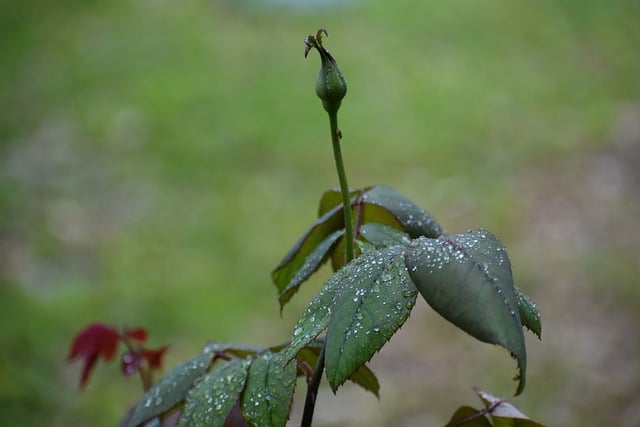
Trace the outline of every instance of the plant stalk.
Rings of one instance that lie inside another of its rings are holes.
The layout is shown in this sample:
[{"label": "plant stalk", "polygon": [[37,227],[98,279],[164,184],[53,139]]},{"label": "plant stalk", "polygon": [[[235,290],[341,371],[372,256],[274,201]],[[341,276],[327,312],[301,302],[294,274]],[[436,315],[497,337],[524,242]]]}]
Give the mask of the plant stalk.
[{"label": "plant stalk", "polygon": [[319,386],[324,372],[325,360],[325,347],[323,343],[310,383],[308,385],[301,427],[311,427]]},{"label": "plant stalk", "polygon": [[340,142],[341,135],[338,127],[337,118],[337,111],[329,113],[333,152],[340,185],[343,207],[345,227],[345,259],[346,263],[350,262],[354,256],[354,231],[351,204],[350,192],[347,180],[344,164],[342,157]]},{"label": "plant stalk", "polygon": [[[337,111],[328,112],[329,116],[333,151],[340,185],[343,207],[345,227],[345,262],[348,263],[354,258],[354,228],[352,214],[350,193],[340,146],[341,134],[338,127],[337,118]],[[321,382],[325,367],[325,346],[324,343],[315,366],[311,381],[308,386],[301,427],[311,427],[319,386]]]}]

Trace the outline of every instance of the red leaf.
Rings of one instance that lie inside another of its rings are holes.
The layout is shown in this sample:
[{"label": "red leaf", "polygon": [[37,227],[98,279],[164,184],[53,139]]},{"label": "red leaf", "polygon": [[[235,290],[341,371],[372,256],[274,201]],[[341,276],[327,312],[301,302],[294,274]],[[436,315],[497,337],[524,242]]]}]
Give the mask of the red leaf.
[{"label": "red leaf", "polygon": [[155,350],[142,349],[142,357],[147,360],[151,369],[157,370],[161,368],[162,363],[162,359],[169,348],[169,346],[167,345]]},{"label": "red leaf", "polygon": [[147,337],[147,331],[143,328],[136,328],[131,330],[125,329],[125,333],[128,337],[140,342],[142,342],[146,341]]},{"label": "red leaf", "polygon": [[101,357],[106,361],[111,360],[115,353],[120,336],[119,332],[115,329],[103,324],[97,323],[90,325],[75,336],[66,360],[74,360],[78,358],[84,359],[84,363],[80,385],[81,388],[85,386],[98,358]]}]

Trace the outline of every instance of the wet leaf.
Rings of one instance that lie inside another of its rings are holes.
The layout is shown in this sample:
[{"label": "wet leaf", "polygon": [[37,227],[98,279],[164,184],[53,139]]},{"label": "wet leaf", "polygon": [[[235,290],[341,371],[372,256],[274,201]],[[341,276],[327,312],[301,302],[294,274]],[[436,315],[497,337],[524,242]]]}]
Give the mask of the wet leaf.
[{"label": "wet leaf", "polygon": [[417,292],[408,275],[404,261],[404,247],[395,247],[366,253],[339,271],[350,270],[342,284],[342,291],[334,297],[326,340],[326,371],[330,386],[334,391],[349,378],[375,354],[403,324],[414,305]]},{"label": "wet leaf", "polygon": [[330,318],[334,299],[340,294],[344,282],[355,272],[363,257],[359,257],[333,275],[323,286],[310,302],[300,316],[294,327],[290,344],[285,350],[288,358],[293,358],[303,348],[318,336],[328,325]]},{"label": "wet leaf", "polygon": [[284,426],[288,419],[295,386],[296,372],[296,362],[288,359],[281,353],[265,352],[255,359],[250,368],[245,388],[241,400],[242,413],[245,419],[254,426]]},{"label": "wet leaf", "polygon": [[468,406],[464,406],[457,409],[445,427],[493,427],[483,412]]},{"label": "wet leaf", "polygon": [[279,293],[281,293],[290,286],[292,281],[304,265],[307,259],[316,249],[316,247],[326,240],[331,234],[338,230],[344,229],[344,217],[341,207],[336,207],[322,216],[311,226],[291,249],[272,273],[272,279],[277,288]]},{"label": "wet leaf", "polygon": [[541,340],[541,322],[540,315],[535,304],[531,300],[528,296],[521,292],[519,288],[515,286],[515,290],[520,316],[523,326],[527,327],[531,331]]},{"label": "wet leaf", "polygon": [[403,230],[407,232],[413,239],[421,236],[435,238],[444,234],[444,230],[437,222],[431,214],[392,188],[384,186],[375,186],[367,190],[363,197],[363,202],[370,204],[381,206],[390,212],[401,225]]},{"label": "wet leaf", "polygon": [[411,241],[410,237],[405,233],[393,227],[379,223],[368,223],[361,226],[360,231],[361,238],[363,238],[375,248],[379,249],[398,245],[407,246]]},{"label": "wet leaf", "polygon": [[251,359],[234,359],[216,366],[213,370],[200,379],[188,393],[180,419],[177,425],[178,427],[193,426],[218,426],[222,427],[237,401],[245,385],[248,369],[252,361]]},{"label": "wet leaf", "polygon": [[494,426],[499,427],[543,427],[543,425],[537,422],[532,420],[515,407],[515,406],[507,401],[492,395],[476,387],[472,388],[485,404],[491,417]]},{"label": "wet leaf", "polygon": [[[329,190],[323,194],[320,202],[319,211],[320,218],[312,225],[292,248],[272,273],[272,278],[278,290],[281,309],[297,291],[300,285],[305,281],[330,257],[333,270],[337,271],[345,265],[344,215],[342,208],[342,198],[339,190]],[[356,237],[362,232],[369,232],[370,239],[377,240],[373,245],[388,246],[391,242],[379,240],[392,238],[390,231],[384,231],[385,237],[381,228],[367,230],[367,224],[379,223],[407,233],[414,238],[419,236],[436,237],[443,234],[443,230],[429,213],[389,187],[377,186],[351,191],[351,205],[355,226]],[[360,256],[360,246],[355,246],[355,257]],[[401,238],[397,233],[394,238]]]},{"label": "wet leaf", "polygon": [[525,387],[526,361],[526,351],[516,294],[514,288],[510,262],[504,246],[494,235],[485,230],[471,230],[464,233],[432,239],[422,238],[415,239],[408,247],[405,259],[411,278],[422,295],[433,309],[455,325],[481,341],[500,345],[506,348],[517,359],[520,373],[516,394],[520,394]]},{"label": "wet leaf", "polygon": [[197,356],[173,368],[160,380],[147,391],[134,411],[128,425],[132,427],[136,426],[150,419],[168,411],[185,399],[187,393],[194,383],[196,379],[204,375],[207,371],[211,363],[214,356],[212,352],[204,351]]},{"label": "wet leaf", "polygon": [[[363,365],[348,379],[366,390],[372,393],[377,397],[379,397],[379,393],[380,385],[375,375],[368,366]],[[318,340],[314,340],[300,351],[296,357],[299,360],[307,364],[311,367],[315,367],[318,358],[324,341]]]},{"label": "wet leaf", "polygon": [[314,250],[307,256],[302,266],[297,271],[286,287],[279,293],[279,299],[281,311],[283,307],[297,291],[302,283],[318,269],[326,260],[330,251],[338,240],[344,233],[344,229],[331,233],[326,239],[316,246]]}]

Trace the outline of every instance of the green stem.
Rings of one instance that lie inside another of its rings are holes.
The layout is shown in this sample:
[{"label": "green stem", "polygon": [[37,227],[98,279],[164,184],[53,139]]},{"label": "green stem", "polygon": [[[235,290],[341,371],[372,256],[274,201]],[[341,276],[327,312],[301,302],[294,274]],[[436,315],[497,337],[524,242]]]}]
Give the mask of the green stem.
[{"label": "green stem", "polygon": [[334,157],[339,180],[342,197],[344,217],[345,227],[345,242],[346,244],[345,255],[347,263],[354,258],[354,238],[350,191],[348,186],[347,179],[341,152],[340,139],[340,133],[337,122],[337,111],[329,113],[330,124]]},{"label": "green stem", "polygon": [[[343,206],[345,229],[345,259],[346,263],[350,262],[354,257],[354,228],[352,214],[350,193],[340,146],[341,135],[338,127],[337,118],[337,111],[329,112],[330,125],[334,157],[339,180]],[[301,427],[311,427],[315,405],[319,387],[325,367],[325,346],[324,343],[315,366],[312,378],[308,386]]]}]

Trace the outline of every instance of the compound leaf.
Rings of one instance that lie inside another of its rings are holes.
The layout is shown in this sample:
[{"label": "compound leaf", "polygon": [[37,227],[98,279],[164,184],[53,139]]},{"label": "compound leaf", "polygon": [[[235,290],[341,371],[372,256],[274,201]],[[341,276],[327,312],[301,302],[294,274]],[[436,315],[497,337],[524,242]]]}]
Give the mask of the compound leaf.
[{"label": "compound leaf", "polygon": [[485,230],[471,230],[464,233],[432,239],[422,238],[415,239],[407,248],[405,262],[412,280],[426,301],[433,309],[455,325],[481,341],[500,345],[506,348],[518,362],[519,370],[519,383],[516,394],[521,394],[525,385],[526,363],[526,350],[516,294],[514,287],[510,262],[504,246],[494,235]]},{"label": "compound leaf", "polygon": [[266,352],[259,355],[253,362],[249,370],[246,384],[241,401],[242,414],[247,421],[253,425],[269,427],[284,426],[288,419],[295,386],[296,372],[296,362],[288,359],[281,353]]},{"label": "compound leaf", "polygon": [[[319,208],[319,218],[303,235],[290,250],[272,273],[272,279],[278,290],[281,309],[297,291],[300,285],[305,281],[330,257],[333,270],[337,271],[345,265],[345,256],[344,218],[341,193],[337,190],[329,190],[322,195]],[[367,230],[365,225],[373,223],[383,224],[407,233],[413,238],[420,236],[435,237],[442,235],[444,231],[430,214],[393,189],[382,186],[375,186],[351,191],[351,204],[355,225],[355,235],[369,231],[371,242],[376,246],[389,246],[391,242],[378,240],[391,238],[389,230],[384,233],[388,235],[384,238],[379,230]],[[360,246],[356,246],[354,256],[360,256]]]},{"label": "compound leaf", "polygon": [[233,359],[217,366],[200,380],[189,392],[180,418],[177,427],[194,426],[223,426],[228,416],[237,402],[240,394],[244,388],[249,366],[253,360],[250,359]]},{"label": "compound leaf", "polygon": [[397,246],[389,248],[365,253],[337,273],[348,270],[349,274],[345,276],[341,286],[343,290],[334,297],[331,309],[331,317],[328,327],[325,352],[327,377],[330,385],[334,391],[348,379],[375,354],[404,323],[415,303],[417,292],[410,279],[404,263],[404,247]]}]

